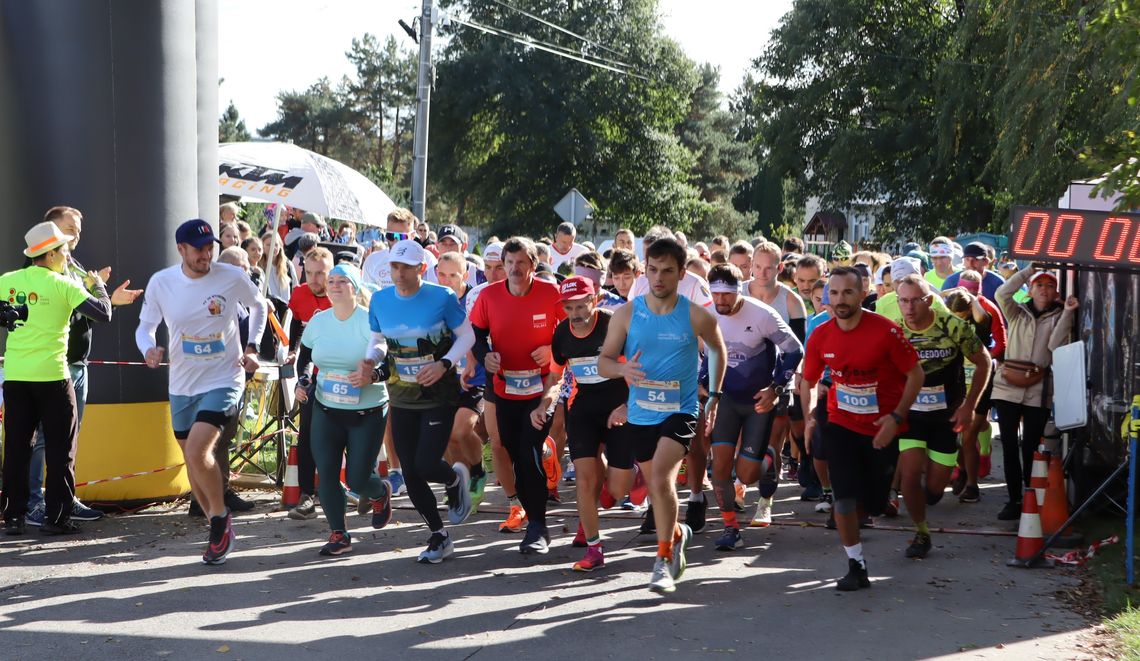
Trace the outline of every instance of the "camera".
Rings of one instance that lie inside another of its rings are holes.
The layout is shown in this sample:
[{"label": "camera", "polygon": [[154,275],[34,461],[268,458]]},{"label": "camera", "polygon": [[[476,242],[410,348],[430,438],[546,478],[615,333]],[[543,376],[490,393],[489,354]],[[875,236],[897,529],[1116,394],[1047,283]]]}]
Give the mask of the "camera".
[{"label": "camera", "polygon": [[15,331],[18,327],[28,320],[29,309],[27,305],[13,305],[6,301],[0,300],[0,324],[8,329],[9,332]]}]

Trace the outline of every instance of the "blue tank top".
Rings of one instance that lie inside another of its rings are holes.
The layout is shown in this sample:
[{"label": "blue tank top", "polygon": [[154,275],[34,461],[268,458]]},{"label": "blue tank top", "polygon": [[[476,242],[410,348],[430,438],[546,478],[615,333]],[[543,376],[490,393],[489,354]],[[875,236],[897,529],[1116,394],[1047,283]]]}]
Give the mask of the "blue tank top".
[{"label": "blue tank top", "polygon": [[641,350],[639,361],[646,376],[641,383],[630,388],[628,403],[628,422],[638,425],[658,425],[674,414],[681,413],[697,416],[699,411],[697,392],[697,375],[699,364],[698,345],[690,317],[690,301],[683,296],[679,297],[675,309],[667,315],[658,315],[649,310],[643,295],[634,299],[629,328],[623,352],[628,361]]}]

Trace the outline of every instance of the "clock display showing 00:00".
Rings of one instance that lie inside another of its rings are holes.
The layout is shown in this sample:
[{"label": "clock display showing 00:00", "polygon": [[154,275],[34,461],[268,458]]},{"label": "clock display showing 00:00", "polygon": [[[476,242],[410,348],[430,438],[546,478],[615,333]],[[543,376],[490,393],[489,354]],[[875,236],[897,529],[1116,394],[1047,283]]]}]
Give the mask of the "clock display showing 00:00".
[{"label": "clock display showing 00:00", "polygon": [[1012,211],[1012,226],[1009,238],[1009,255],[1018,260],[1053,262],[1134,270],[1140,270],[1140,214],[1029,207],[1018,206]]}]

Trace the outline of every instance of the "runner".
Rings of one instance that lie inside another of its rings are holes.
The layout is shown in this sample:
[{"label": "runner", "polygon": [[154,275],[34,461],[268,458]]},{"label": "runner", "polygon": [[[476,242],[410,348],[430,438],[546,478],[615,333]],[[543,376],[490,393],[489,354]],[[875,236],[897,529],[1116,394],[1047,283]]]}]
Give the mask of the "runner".
[{"label": "runner", "polygon": [[[221,476],[212,451],[230,417],[236,415],[245,379],[241,368],[250,373],[258,369],[257,350],[267,317],[266,302],[242,269],[212,262],[216,239],[208,222],[196,219],[180,224],[175,236],[182,263],[157,272],[147,285],[135,340],[149,367],[158,369],[166,350],[155,343],[158,325],[165,321],[170,339],[169,392],[173,433],[183,452],[191,487],[210,523],[209,541],[201,562],[211,565],[222,565],[233,548],[234,535],[230,513],[225,505]],[[242,305],[249,309],[249,341],[244,350],[239,347],[239,315]]]},{"label": "runner", "polygon": [[[819,513],[825,513],[829,515],[827,526],[830,530],[835,528],[833,513],[833,492],[825,449],[821,434],[827,422],[827,406],[816,406],[814,431],[811,436],[804,436],[815,473],[821,488],[821,497],[814,509]],[[811,336],[816,329],[832,317],[827,281],[821,278],[813,286],[811,292],[813,306],[817,313],[808,319],[805,333],[809,342]],[[816,388],[818,397],[825,401],[832,383],[829,370],[825,370]]]},{"label": "runner", "polygon": [[[390,395],[392,436],[412,504],[427,524],[431,533],[427,548],[419,555],[418,562],[436,564],[453,553],[453,543],[437,511],[437,500],[428,482],[446,485],[449,521],[454,525],[462,523],[470,514],[469,470],[462,461],[450,466],[443,460],[459,400],[459,378],[453,366],[470,350],[474,339],[464,311],[454,293],[445,286],[422,282],[427,267],[425,250],[414,240],[404,239],[392,246],[389,261],[393,285],[373,295],[369,309],[369,319],[373,333],[382,334],[387,346],[386,360],[391,375],[387,384]],[[373,370],[379,356],[369,356],[360,363],[361,378]]]},{"label": "runner", "polygon": [[[916,527],[916,534],[906,552],[907,558],[925,558],[933,545],[926,517],[926,507],[940,502],[957,460],[957,433],[970,428],[973,423],[974,411],[990,375],[990,357],[971,325],[950,313],[932,308],[932,298],[936,296],[928,281],[913,273],[896,282],[899,305],[904,317],[902,328],[905,336],[917,352],[925,376],[922,389],[910,409],[908,429],[899,442],[902,493],[907,510]],[[975,376],[968,393],[964,384],[963,359],[969,360],[975,367]]]},{"label": "runner", "polygon": [[805,405],[806,433],[811,436],[815,428],[816,386],[826,368],[830,368],[833,385],[826,401],[828,420],[822,433],[834,494],[833,512],[848,561],[848,573],[835,584],[838,590],[850,591],[871,586],[859,534],[858,507],[860,503],[873,516],[883,512],[898,456],[897,436],[905,429],[906,414],[922,386],[924,375],[916,354],[899,327],[879,315],[862,310],[862,280],[856,269],[836,266],[828,279],[829,301],[835,317],[815,330],[806,348],[801,393]]},{"label": "runner", "polygon": [[816,255],[808,254],[801,257],[796,261],[794,276],[797,291],[805,306],[805,314],[808,319],[819,311],[812,304],[812,288],[826,274],[826,262]]},{"label": "runner", "polygon": [[[331,531],[328,541],[320,550],[321,556],[338,556],[352,551],[351,538],[345,524],[345,491],[339,477],[343,465],[348,487],[359,496],[360,510],[372,512],[372,528],[383,528],[391,519],[391,485],[380,479],[375,470],[387,417],[386,368],[361,373],[357,368],[363,356],[383,354],[383,343],[370,331],[367,290],[362,287],[360,270],[351,264],[339,264],[331,270],[327,279],[327,292],[333,308],[313,315],[303,332],[297,366],[299,376],[295,397],[304,404],[314,392],[310,433],[312,448],[319,474],[326,477],[318,485],[322,507]],[[319,367],[314,380],[313,366]]]},{"label": "runner", "polygon": [[775,449],[768,444],[775,402],[788,388],[803,355],[803,346],[777,312],[769,306],[739,293],[743,277],[739,269],[730,264],[713,267],[710,272],[710,288],[714,301],[716,318],[727,348],[727,367],[724,379],[724,396],[711,434],[713,458],[713,489],[726,529],[715,545],[718,550],[731,551],[743,545],[734,506],[733,469],[744,486],[760,480],[761,507],[771,508],[771,501],[777,486],[776,478],[778,462]]},{"label": "runner", "polygon": [[503,259],[508,275],[507,280],[488,286],[476,300],[471,316],[476,336],[474,355],[493,376],[498,433],[514,467],[515,484],[527,519],[526,534],[520,545],[522,554],[547,553],[550,539],[546,524],[547,478],[541,457],[552,419],[560,373],[551,371],[550,345],[556,323],[564,316],[558,286],[535,278],[539,257],[532,241],[515,236],[503,245]]},{"label": "runner", "polygon": [[590,250],[584,246],[575,242],[576,236],[576,228],[572,223],[563,222],[556,229],[553,242],[550,246],[551,258],[550,265],[555,272],[559,272],[563,264],[568,263],[573,266],[576,259]]},{"label": "runner", "polygon": [[566,366],[573,377],[575,394],[569,400],[566,424],[570,456],[575,468],[580,531],[587,549],[585,556],[573,565],[573,571],[591,571],[604,565],[604,559],[597,507],[605,469],[602,453],[603,446],[609,448],[627,418],[628,385],[620,378],[604,378],[598,372],[598,358],[607,334],[612,312],[597,307],[597,291],[592,280],[576,275],[563,282],[560,291],[566,318],[555,329],[551,348],[553,359],[557,364]]},{"label": "runner", "polygon": [[[399,241],[414,238],[413,233],[414,228],[420,223],[417,217],[409,210],[405,208],[397,208],[388,215],[386,221],[386,230],[383,234],[385,241],[386,249],[373,251],[365,261],[362,267],[365,283],[384,288],[392,285],[391,272],[389,265],[389,259],[391,255],[391,248]],[[437,259],[431,252],[426,252],[427,265],[429,269],[434,269]]]},{"label": "runner", "polygon": [[[650,295],[637,297],[614,313],[599,362],[599,375],[608,378],[624,378],[630,386],[626,432],[609,455],[611,467],[628,471],[639,461],[653,497],[658,550],[649,588],[660,593],[673,592],[686,567],[685,552],[694,532],[688,525],[677,523],[678,501],[673,485],[680,465],[696,433],[699,411],[697,369],[699,357],[698,339],[703,340],[709,353],[710,392],[706,412],[708,425],[714,424],[725,370],[726,349],[715,319],[702,305],[677,293],[686,260],[685,250],[670,237],[654,241],[645,249]],[[614,492],[627,494],[633,477],[610,472],[609,483]],[[704,480],[703,467],[696,479]]]}]

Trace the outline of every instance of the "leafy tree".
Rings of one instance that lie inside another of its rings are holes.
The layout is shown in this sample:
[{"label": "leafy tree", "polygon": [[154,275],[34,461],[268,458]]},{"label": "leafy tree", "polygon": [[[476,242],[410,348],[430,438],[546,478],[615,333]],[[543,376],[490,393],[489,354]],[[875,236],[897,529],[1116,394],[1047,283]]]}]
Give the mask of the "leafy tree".
[{"label": "leafy tree", "polygon": [[238,110],[232,101],[231,101],[219,120],[219,143],[232,142],[239,142],[248,141],[251,137],[249,132],[246,127],[244,120],[240,118]]},{"label": "leafy tree", "polygon": [[[348,100],[355,115],[357,124],[375,142],[375,153],[367,160],[381,168],[388,162],[392,180],[398,180],[403,156],[401,146],[410,128],[414,110],[417,69],[417,56],[412,50],[399,48],[396,39],[389,35],[382,46],[374,35],[366,33],[361,39],[353,39],[352,45],[346,56],[356,69],[356,78],[349,86]],[[391,142],[391,158],[385,159],[385,142]]]}]

